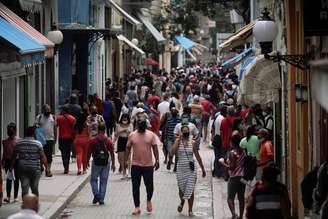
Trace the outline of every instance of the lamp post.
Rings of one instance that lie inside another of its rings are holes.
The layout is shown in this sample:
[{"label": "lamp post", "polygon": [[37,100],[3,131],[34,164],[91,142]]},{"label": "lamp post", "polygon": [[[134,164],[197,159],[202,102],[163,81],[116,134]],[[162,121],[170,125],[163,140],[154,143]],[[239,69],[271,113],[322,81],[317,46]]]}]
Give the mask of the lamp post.
[{"label": "lamp post", "polygon": [[47,38],[55,44],[55,52],[57,52],[60,44],[62,43],[63,39],[63,35],[61,31],[59,30],[58,29],[56,25],[53,25],[52,30],[48,32],[47,37]]},{"label": "lamp post", "polygon": [[256,40],[260,45],[262,53],[266,59],[268,59],[279,62],[284,61],[296,67],[304,70],[309,68],[308,63],[308,58],[303,54],[297,54],[289,55],[291,54],[282,55],[278,53],[275,55],[268,54],[272,52],[272,43],[276,36],[278,32],[277,24],[273,21],[269,15],[269,13],[266,8],[265,8],[260,19],[256,21],[254,26],[253,29],[253,33]]}]

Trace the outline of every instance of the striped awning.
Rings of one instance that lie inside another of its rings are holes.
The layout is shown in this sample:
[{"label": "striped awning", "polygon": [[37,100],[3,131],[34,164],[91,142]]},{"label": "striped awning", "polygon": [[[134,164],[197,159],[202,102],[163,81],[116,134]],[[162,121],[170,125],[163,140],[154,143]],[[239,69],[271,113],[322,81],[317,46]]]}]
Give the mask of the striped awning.
[{"label": "striped awning", "polygon": [[135,50],[142,55],[145,55],[145,52],[141,49],[138,47],[132,42],[124,36],[120,34],[121,35],[117,35],[117,39],[123,42],[131,48]]},{"label": "striped awning", "polygon": [[256,23],[252,22],[243,27],[235,33],[222,43],[219,45],[219,49],[223,50],[224,49],[228,49],[243,45],[244,44],[246,43],[248,39],[252,36],[252,31],[255,24]]},{"label": "striped awning", "polygon": [[46,47],[45,55],[48,59],[49,58],[53,57],[54,53],[54,43],[52,42],[39,32],[21,18],[13,12],[0,2],[0,16],[19,29],[24,32],[36,41]]},{"label": "striped awning", "polygon": [[112,0],[107,0],[108,5],[111,6],[123,16],[124,18],[125,19],[132,24],[137,26],[141,27],[142,24],[139,21],[133,17],[120,6],[117,3]]},{"label": "striped awning", "polygon": [[1,17],[0,18],[0,39],[1,39],[16,50],[20,55],[20,62],[24,65],[30,65],[37,64],[44,61],[44,53],[45,47],[37,42],[32,38],[30,37],[25,33],[20,30],[16,27],[11,24]]},{"label": "striped awning", "polygon": [[162,43],[166,41],[166,40],[163,36],[149,20],[148,18],[144,17],[141,15],[139,15],[139,17],[141,21],[146,27],[148,30],[153,36],[156,40],[157,42]]}]

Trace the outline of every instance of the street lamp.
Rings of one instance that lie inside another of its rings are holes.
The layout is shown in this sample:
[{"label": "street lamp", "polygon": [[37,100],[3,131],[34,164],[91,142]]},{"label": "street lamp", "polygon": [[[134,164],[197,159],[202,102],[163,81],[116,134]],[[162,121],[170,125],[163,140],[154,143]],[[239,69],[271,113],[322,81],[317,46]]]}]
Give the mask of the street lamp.
[{"label": "street lamp", "polygon": [[63,35],[61,31],[59,30],[58,29],[56,25],[53,25],[52,28],[52,30],[48,32],[47,37],[47,38],[55,44],[55,49],[54,47],[55,53],[58,51],[60,43],[61,44],[63,40]]},{"label": "street lamp", "polygon": [[139,42],[139,40],[135,38],[134,38],[130,41],[136,46],[138,46]]},{"label": "street lamp", "polygon": [[268,54],[272,52],[272,43],[276,36],[278,32],[278,29],[276,23],[270,18],[269,13],[266,8],[265,8],[263,12],[262,13],[262,17],[256,21],[254,26],[253,29],[253,33],[256,40],[260,45],[262,53],[266,59],[268,59],[279,62],[284,61],[296,67],[305,70],[303,69],[308,69],[307,57],[306,56],[302,54],[298,55],[282,55],[278,53],[275,55],[270,55]]}]

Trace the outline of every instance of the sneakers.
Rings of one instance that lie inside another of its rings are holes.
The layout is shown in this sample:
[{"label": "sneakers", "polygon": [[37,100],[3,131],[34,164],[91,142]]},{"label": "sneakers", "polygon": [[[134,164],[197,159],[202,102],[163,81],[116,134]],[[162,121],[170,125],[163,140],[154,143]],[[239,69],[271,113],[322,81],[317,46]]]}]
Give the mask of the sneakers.
[{"label": "sneakers", "polygon": [[151,201],[147,201],[147,212],[149,213],[153,212],[151,211],[153,210]]},{"label": "sneakers", "polygon": [[137,207],[133,209],[132,215],[136,215],[135,216],[142,214],[141,213],[140,207]]},{"label": "sneakers", "polygon": [[99,201],[99,199],[97,195],[95,195],[92,202],[93,204],[97,204]]},{"label": "sneakers", "polygon": [[6,198],[2,201],[5,203],[10,203],[10,198]]}]

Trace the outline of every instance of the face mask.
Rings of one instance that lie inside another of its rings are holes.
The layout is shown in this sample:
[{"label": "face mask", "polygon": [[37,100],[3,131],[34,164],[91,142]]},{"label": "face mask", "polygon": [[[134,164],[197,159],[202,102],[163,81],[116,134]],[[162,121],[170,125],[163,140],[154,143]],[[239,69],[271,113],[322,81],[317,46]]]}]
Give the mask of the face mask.
[{"label": "face mask", "polygon": [[189,138],[189,132],[185,132],[187,133],[182,133],[183,137],[185,138]]},{"label": "face mask", "polygon": [[177,117],[178,113],[179,112],[174,111],[172,112],[171,113],[173,117]]},{"label": "face mask", "polygon": [[138,124],[138,131],[141,132],[145,132],[146,128],[147,128],[147,124],[146,121],[139,121]]},{"label": "face mask", "polygon": [[186,125],[187,124],[189,123],[189,119],[187,118],[182,118],[182,124]]},{"label": "face mask", "polygon": [[127,120],[123,120],[122,123],[123,124],[128,124],[128,121]]},{"label": "face mask", "polygon": [[51,113],[49,112],[44,112],[44,116],[49,117]]}]

